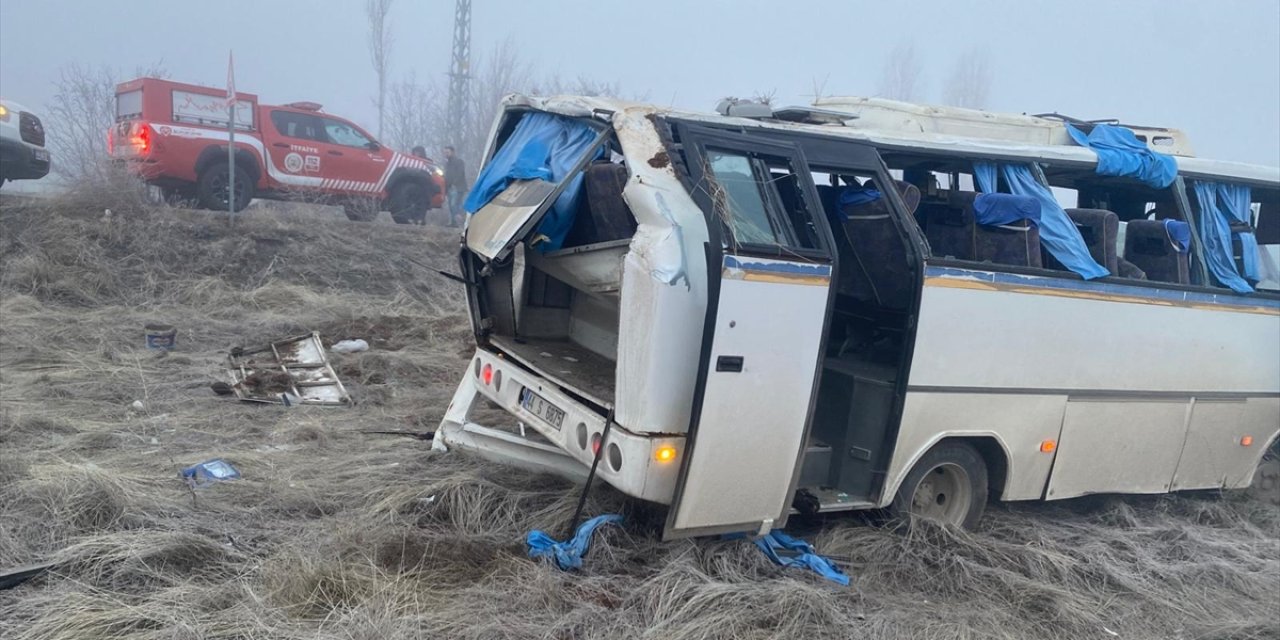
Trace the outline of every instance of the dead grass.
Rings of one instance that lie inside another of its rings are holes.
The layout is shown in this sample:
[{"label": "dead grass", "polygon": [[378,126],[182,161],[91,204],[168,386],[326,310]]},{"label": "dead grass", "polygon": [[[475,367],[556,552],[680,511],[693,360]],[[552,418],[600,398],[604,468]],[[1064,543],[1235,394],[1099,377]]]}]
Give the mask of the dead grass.
[{"label": "dead grass", "polygon": [[[102,207],[80,196],[45,207],[0,205],[0,567],[55,559],[54,572],[0,596],[0,637],[17,639],[400,638],[1113,638],[1276,638],[1280,630],[1280,511],[1236,495],[1109,499],[993,508],[980,530],[971,534],[928,527],[903,536],[844,517],[796,523],[799,530],[848,567],[854,587],[841,589],[809,575],[774,568],[748,543],[709,540],[658,543],[659,514],[602,489],[593,496],[589,512],[623,511],[627,527],[602,529],[584,571],[570,575],[525,558],[522,537],[535,527],[561,534],[577,494],[567,481],[479,463],[459,454],[435,455],[414,439],[359,434],[362,429],[433,429],[466,365],[468,330],[459,290],[407,262],[406,257],[451,270],[457,239],[442,229],[347,222],[339,216],[252,212],[231,223],[222,215],[123,204],[104,218]],[[358,337],[370,341],[372,351],[334,358],[358,405],[334,410],[248,405],[210,393],[228,348],[315,329],[328,341]],[[244,479],[192,492],[176,476],[180,467],[218,456],[238,466]],[[178,352],[161,357],[142,348],[142,326],[158,320],[178,327]]]}]

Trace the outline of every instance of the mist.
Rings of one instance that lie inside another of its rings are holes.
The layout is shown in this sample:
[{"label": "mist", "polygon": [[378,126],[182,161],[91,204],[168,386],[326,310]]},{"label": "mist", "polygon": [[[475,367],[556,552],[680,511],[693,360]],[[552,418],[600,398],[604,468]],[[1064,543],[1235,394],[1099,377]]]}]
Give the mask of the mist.
[{"label": "mist", "polygon": [[[910,46],[921,67],[915,98],[924,103],[942,103],[962,55],[980,52],[990,77],[985,109],[1021,113],[1059,112],[1082,118],[1116,118],[1128,123],[1182,128],[1200,156],[1276,166],[1280,158],[1280,3],[1272,1],[1027,3],[1014,1],[873,3],[817,0],[785,6],[756,0],[622,3],[558,0],[536,3],[478,0],[473,4],[472,51],[478,60],[505,41],[539,74],[617,83],[627,97],[707,112],[724,96],[772,95],[776,104],[807,104],[816,95],[878,95],[885,63],[895,49]],[[115,69],[124,79],[136,68],[161,65],[173,80],[224,86],[228,52],[235,51],[237,88],[259,94],[265,104],[311,99],[375,132],[377,128],[377,78],[370,64],[363,0],[193,3],[5,0],[0,4],[0,95],[41,111],[53,96],[58,69],[74,63]],[[397,2],[388,17],[393,41],[389,82],[442,81],[450,62],[453,2]]]}]

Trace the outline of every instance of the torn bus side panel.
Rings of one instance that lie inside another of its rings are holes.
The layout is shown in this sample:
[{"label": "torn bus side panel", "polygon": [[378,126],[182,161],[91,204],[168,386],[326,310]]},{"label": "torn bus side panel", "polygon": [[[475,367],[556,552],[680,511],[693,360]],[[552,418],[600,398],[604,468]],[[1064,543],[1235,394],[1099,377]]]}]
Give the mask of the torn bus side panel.
[{"label": "torn bus side panel", "polygon": [[258,348],[233,350],[228,360],[232,391],[242,400],[257,402],[335,406],[352,404],[352,400],[328,360],[326,351],[318,333],[314,333],[274,341]]}]

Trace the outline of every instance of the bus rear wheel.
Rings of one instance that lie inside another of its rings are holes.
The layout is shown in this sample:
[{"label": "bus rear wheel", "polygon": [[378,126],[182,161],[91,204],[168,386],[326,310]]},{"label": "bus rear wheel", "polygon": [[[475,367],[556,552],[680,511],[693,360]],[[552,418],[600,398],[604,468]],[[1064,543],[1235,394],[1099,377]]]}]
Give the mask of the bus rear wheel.
[{"label": "bus rear wheel", "polygon": [[1280,439],[1270,447],[1259,463],[1249,490],[1250,494],[1256,499],[1275,506],[1280,506]]},{"label": "bus rear wheel", "polygon": [[901,483],[889,510],[894,519],[909,524],[914,519],[924,519],[970,529],[974,528],[985,511],[988,487],[988,473],[984,460],[974,447],[964,442],[943,442],[930,449],[917,463]]}]

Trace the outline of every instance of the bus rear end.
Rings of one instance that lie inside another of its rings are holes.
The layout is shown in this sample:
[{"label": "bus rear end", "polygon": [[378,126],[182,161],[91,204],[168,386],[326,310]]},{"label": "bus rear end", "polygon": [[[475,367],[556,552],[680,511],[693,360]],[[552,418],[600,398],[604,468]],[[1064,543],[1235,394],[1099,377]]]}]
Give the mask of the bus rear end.
[{"label": "bus rear end", "polygon": [[[468,219],[459,265],[468,285],[469,308],[478,345],[437,435],[437,447],[460,446],[501,461],[583,478],[599,455],[597,476],[629,495],[656,502],[669,502],[689,413],[689,391],[696,368],[696,336],[684,353],[669,353],[646,335],[668,294],[652,292],[652,257],[646,250],[657,238],[670,236],[670,222],[657,216],[642,201],[649,188],[636,176],[639,159],[627,148],[638,149],[638,137],[624,142],[607,119],[584,110],[580,116],[512,106],[496,123],[490,154],[467,201]],[[476,422],[472,414],[487,403],[508,415]],[[671,360],[666,380],[648,380],[662,358]],[[658,144],[650,124],[640,119],[649,130],[643,138]]]}]

